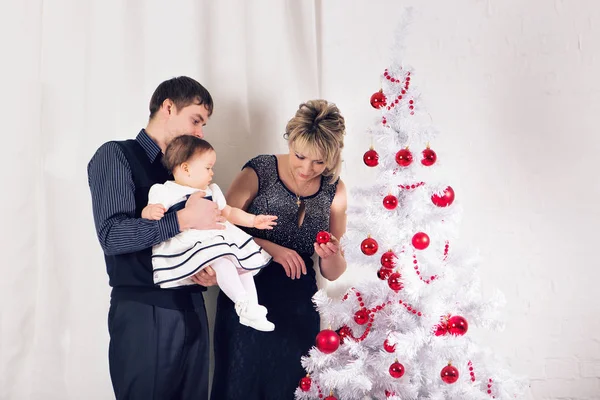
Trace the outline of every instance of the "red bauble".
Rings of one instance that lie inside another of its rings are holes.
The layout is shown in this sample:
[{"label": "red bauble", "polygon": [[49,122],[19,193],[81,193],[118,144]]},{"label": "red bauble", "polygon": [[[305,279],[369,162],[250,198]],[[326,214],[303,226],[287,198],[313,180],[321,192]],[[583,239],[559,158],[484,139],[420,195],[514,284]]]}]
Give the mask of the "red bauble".
[{"label": "red bauble", "polygon": [[404,375],[405,369],[404,371],[404,366],[400,363],[397,361],[390,365],[389,370],[390,375],[395,378],[400,378]]},{"label": "red bauble", "polygon": [[402,149],[397,152],[397,153],[395,157],[396,161],[400,166],[405,167],[409,166],[412,163],[413,159],[412,153],[407,149]]},{"label": "red bauble", "polygon": [[434,194],[431,198],[433,204],[439,207],[444,207],[448,206],[452,204],[455,198],[455,193],[453,189],[449,186],[444,190],[444,191],[442,195],[440,196],[436,194]]},{"label": "red bauble", "polygon": [[395,209],[396,208],[398,204],[398,200],[395,196],[391,194],[383,198],[383,205],[386,209],[391,210]]},{"label": "red bauble", "polygon": [[372,95],[370,99],[370,103],[374,108],[378,109],[386,105],[386,98],[382,90],[380,90]]},{"label": "red bauble", "polygon": [[381,263],[382,267],[389,269],[393,269],[395,266],[395,262],[396,256],[392,251],[388,251],[384,253],[383,254],[381,258]]},{"label": "red bauble", "polygon": [[418,232],[413,236],[412,241],[413,246],[417,249],[422,250],[426,249],[429,246],[430,242],[429,236],[426,233],[422,232]]},{"label": "red bauble", "polygon": [[347,326],[343,326],[339,329],[338,334],[340,338],[340,343],[344,343],[344,341],[347,337],[348,338],[352,339],[353,333],[352,335],[352,330]]},{"label": "red bauble", "polygon": [[363,160],[366,165],[370,167],[374,167],[378,165],[378,153],[373,149],[369,149],[363,156]]},{"label": "red bauble", "polygon": [[300,380],[299,386],[302,391],[306,392],[310,390],[312,381],[310,377],[308,376],[304,377]]},{"label": "red bauble", "polygon": [[385,394],[386,398],[388,397],[395,396],[396,394],[395,392],[391,392],[387,390],[385,390]]},{"label": "red bauble", "polygon": [[331,238],[329,233],[325,231],[319,231],[316,237],[316,242],[319,244],[324,244],[329,242]]},{"label": "red bauble", "polygon": [[331,395],[327,397],[326,396],[325,400],[338,400],[335,396]]},{"label": "red bauble", "polygon": [[448,384],[450,384],[454,383],[458,380],[459,376],[459,372],[458,371],[455,367],[450,364],[446,365],[441,371],[441,377],[444,382]]},{"label": "red bauble", "polygon": [[340,339],[337,333],[330,329],[326,329],[319,332],[316,338],[316,347],[323,353],[328,354],[332,353],[338,349],[340,343]]},{"label": "red bauble", "polygon": [[386,339],[383,344],[385,351],[390,352],[388,353],[393,353],[395,350],[395,345],[393,345],[389,344],[388,340]]},{"label": "red bauble", "polygon": [[447,334],[448,332],[448,328],[446,324],[444,323],[439,323],[441,324],[437,325],[435,333],[436,336],[443,336]]},{"label": "red bauble", "polygon": [[367,309],[363,308],[361,309],[355,313],[354,318],[355,322],[359,325],[363,325],[367,323],[369,319],[369,313]]},{"label": "red bauble", "polygon": [[461,316],[456,315],[449,318],[448,321],[448,331],[450,334],[462,336],[467,332],[468,328],[468,324],[466,319]]},{"label": "red bauble", "polygon": [[400,282],[401,274],[397,272],[395,272],[389,276],[388,280],[388,284],[390,288],[396,292],[397,292],[403,288],[403,284]]},{"label": "red bauble", "polygon": [[361,251],[366,255],[370,256],[376,253],[378,249],[378,244],[375,239],[374,239],[370,237],[368,238],[363,240],[361,244]]},{"label": "red bauble", "polygon": [[436,162],[437,158],[436,152],[429,148],[426,148],[422,153],[423,157],[421,161],[422,165],[426,166],[430,166],[434,164]]},{"label": "red bauble", "polygon": [[378,270],[377,274],[378,278],[382,280],[387,280],[392,273],[393,273],[393,269],[389,269],[384,267],[382,267]]}]

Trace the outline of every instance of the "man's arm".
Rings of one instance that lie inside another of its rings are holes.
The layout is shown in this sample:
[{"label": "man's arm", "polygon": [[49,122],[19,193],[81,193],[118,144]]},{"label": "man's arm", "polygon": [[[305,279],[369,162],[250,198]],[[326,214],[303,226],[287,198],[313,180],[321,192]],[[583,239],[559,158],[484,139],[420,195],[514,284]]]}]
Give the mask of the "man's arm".
[{"label": "man's arm", "polygon": [[151,247],[168,239],[179,233],[179,225],[175,213],[166,214],[163,218],[157,221],[135,218],[135,187],[130,167],[126,158],[118,144],[110,142],[101,146],[88,164],[88,182],[91,190],[94,219],[98,238],[102,248],[107,255],[116,255],[134,252]]}]

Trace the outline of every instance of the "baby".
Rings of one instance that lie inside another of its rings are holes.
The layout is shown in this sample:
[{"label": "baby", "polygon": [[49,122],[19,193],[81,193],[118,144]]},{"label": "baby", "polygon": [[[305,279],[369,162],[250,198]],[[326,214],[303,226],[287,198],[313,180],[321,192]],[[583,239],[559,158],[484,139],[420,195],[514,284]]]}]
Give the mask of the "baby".
[{"label": "baby", "polygon": [[215,202],[226,221],[224,230],[202,230],[190,229],[182,232],[172,238],[153,247],[152,258],[154,283],[164,288],[195,284],[190,277],[209,265],[215,270],[217,282],[220,288],[235,304],[235,308],[242,324],[261,331],[273,331],[275,325],[266,319],[267,309],[259,305],[253,275],[270,263],[271,257],[248,234],[232,224],[261,229],[272,229],[276,222],[277,216],[250,214],[240,209],[228,206],[222,192],[216,184],[210,184],[213,176],[213,167],[216,161],[216,152],[208,142],[194,136],[184,135],[176,138],[167,146],[163,160],[165,167],[174,175],[174,181],[153,185],[149,192],[148,205],[142,211],[142,218],[160,220],[166,212],[174,212],[184,208],[187,199],[193,192],[204,191],[206,198]]}]

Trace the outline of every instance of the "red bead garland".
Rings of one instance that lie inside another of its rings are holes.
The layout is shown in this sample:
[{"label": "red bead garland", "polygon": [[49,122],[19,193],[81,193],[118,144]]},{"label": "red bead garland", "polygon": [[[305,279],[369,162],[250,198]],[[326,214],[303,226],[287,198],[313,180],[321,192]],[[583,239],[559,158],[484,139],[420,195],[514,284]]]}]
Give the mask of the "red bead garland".
[{"label": "red bead garland", "polygon": [[474,369],[472,363],[472,361],[469,361],[468,364],[468,368],[470,372],[471,380],[473,382],[475,382],[476,378],[475,377]]},{"label": "red bead garland", "polygon": [[[471,378],[470,378],[472,382],[475,382],[476,380],[473,366],[472,361],[468,360],[468,370],[469,368]],[[491,398],[495,399],[495,395],[492,395],[492,386],[493,382],[492,378],[488,378],[487,390],[487,394],[491,396]]]},{"label": "red bead garland", "polygon": [[417,182],[419,183],[408,185],[397,185],[401,188],[407,190],[414,189],[424,185],[426,183],[424,182]]},{"label": "red bead garland", "polygon": [[[365,330],[362,335],[358,337],[354,336],[352,330],[345,326],[341,327],[339,332],[340,340],[344,340],[346,338],[350,338],[356,341],[363,341],[368,335],[371,330],[376,313],[381,310],[387,305],[393,304],[389,300],[388,302],[378,305],[369,309],[367,309],[369,313],[369,318]],[[399,299],[398,303],[403,306],[409,312],[420,317],[424,315],[422,312],[415,309],[410,305]],[[348,289],[354,291],[361,308],[365,306],[361,294],[354,288]],[[343,296],[342,301],[347,301],[349,293],[348,292]]]},{"label": "red bead garland", "polygon": [[495,399],[495,396],[492,395],[492,385],[493,381],[492,378],[489,378],[487,387],[488,387],[487,393],[494,399]]},{"label": "red bead garland", "polygon": [[419,276],[419,279],[427,284],[431,283],[431,282],[437,278],[437,275],[433,275],[428,278],[423,278],[419,269],[418,262],[417,257],[416,259],[416,254],[413,254],[413,261],[415,273]]},{"label": "red bead garland", "polygon": [[446,241],[445,244],[444,252],[444,256],[443,261],[446,261],[448,257],[449,249],[449,241]]},{"label": "red bead garland", "polygon": [[[410,84],[410,72],[407,72],[406,77],[402,80],[396,78],[389,74],[388,70],[386,69],[383,74],[386,79],[391,82],[394,83],[404,84],[402,91],[401,89],[401,94],[397,96],[394,100],[390,101],[386,108],[389,110],[393,109],[397,105],[399,105],[400,101],[403,100],[404,96],[409,88]],[[410,99],[408,107],[411,115],[414,115],[414,100]]]}]

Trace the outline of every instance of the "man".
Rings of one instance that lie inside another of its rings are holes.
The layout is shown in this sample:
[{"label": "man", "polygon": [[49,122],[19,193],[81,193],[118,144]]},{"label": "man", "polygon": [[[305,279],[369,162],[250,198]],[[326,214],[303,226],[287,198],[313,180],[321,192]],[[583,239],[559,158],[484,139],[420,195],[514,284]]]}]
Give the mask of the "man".
[{"label": "man", "polygon": [[202,292],[216,283],[214,271],[209,267],[191,278],[199,285],[170,289],[162,289],[154,285],[151,258],[152,246],[164,241],[187,229],[222,229],[224,220],[214,202],[204,199],[202,192],[192,194],[183,210],[168,213],[159,221],[141,219],[141,210],[147,205],[149,188],[156,183],[162,183],[172,178],[161,162],[166,147],[173,138],[186,134],[203,137],[203,127],[212,113],[213,103],[209,92],[198,82],[188,77],[177,77],[161,83],[154,92],[150,102],[150,117],[146,128],[141,130],[135,140],[106,142],[97,151],[88,165],[88,179],[92,197],[94,219],[98,237],[104,253],[110,285],[112,289],[108,325],[110,337],[109,356],[110,374],[116,398],[132,400],[169,399],[208,399],[209,338],[206,314]]}]

